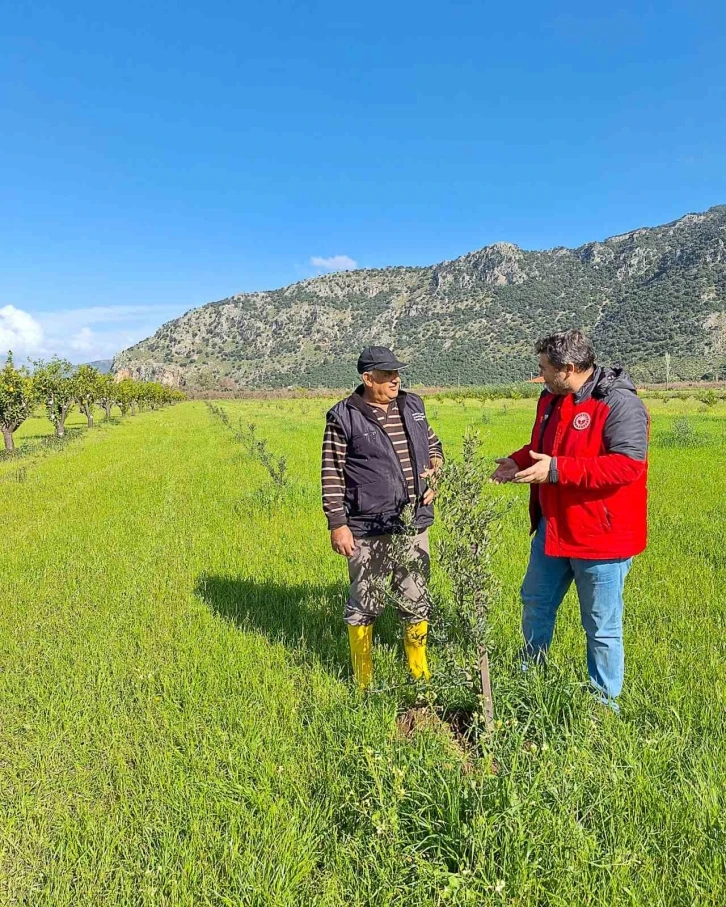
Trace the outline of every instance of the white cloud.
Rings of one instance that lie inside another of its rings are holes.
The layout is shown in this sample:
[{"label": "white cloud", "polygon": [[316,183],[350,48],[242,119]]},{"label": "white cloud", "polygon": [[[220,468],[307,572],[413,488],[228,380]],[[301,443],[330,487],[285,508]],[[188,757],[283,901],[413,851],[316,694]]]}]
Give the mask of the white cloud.
[{"label": "white cloud", "polygon": [[88,326],[84,326],[81,330],[71,338],[70,345],[72,349],[80,353],[88,353],[93,351],[96,340],[95,335]]},{"label": "white cloud", "polygon": [[169,306],[146,306],[134,305],[100,306],[45,312],[30,313],[10,305],[0,307],[0,355],[11,349],[18,364],[27,358],[48,358],[57,355],[77,363],[99,359],[109,359],[122,350],[153,334],[161,324],[184,312]]},{"label": "white cloud", "polygon": [[43,345],[43,329],[40,323],[30,314],[11,305],[0,308],[0,351],[4,353],[8,350],[12,350],[16,357],[26,356],[35,352]]},{"label": "white cloud", "polygon": [[71,330],[79,330],[87,326],[102,324],[116,324],[137,322],[141,319],[147,320],[150,316],[153,320],[159,319],[159,326],[165,317],[173,317],[183,313],[175,308],[172,313],[169,306],[116,305],[118,306],[100,306],[44,312],[38,313],[38,318],[49,331],[65,332]]},{"label": "white cloud", "polygon": [[354,269],[358,266],[356,261],[347,255],[338,255],[325,258],[327,257],[314,256],[310,259],[311,263],[314,267],[330,271],[337,271]]}]

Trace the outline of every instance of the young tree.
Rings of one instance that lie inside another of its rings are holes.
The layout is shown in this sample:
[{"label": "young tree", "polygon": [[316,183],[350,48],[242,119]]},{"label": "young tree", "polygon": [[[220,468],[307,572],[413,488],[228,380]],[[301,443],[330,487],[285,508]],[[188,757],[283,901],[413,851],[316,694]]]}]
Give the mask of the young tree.
[{"label": "young tree", "polygon": [[54,356],[49,362],[37,361],[33,363],[35,367],[34,379],[39,395],[46,407],[48,417],[54,426],[57,438],[62,438],[65,433],[65,421],[75,402],[75,385],[71,363],[66,360]]},{"label": "young tree", "polygon": [[99,374],[98,379],[98,390],[97,403],[104,409],[106,422],[111,419],[111,412],[113,407],[117,401],[117,396],[116,392],[117,386],[112,374]]},{"label": "young tree", "polygon": [[[498,498],[485,493],[490,464],[480,457],[481,442],[477,432],[467,429],[463,439],[462,458],[449,460],[441,471],[439,504],[443,534],[439,547],[439,561],[450,582],[456,613],[465,629],[464,636],[475,653],[476,670],[466,672],[467,676],[478,675],[481,710],[487,726],[492,726],[493,705],[488,650],[488,614],[500,594],[500,584],[494,569],[493,558],[499,542],[499,525],[508,506]],[[442,613],[441,622],[445,628],[446,621]]]},{"label": "young tree", "polygon": [[33,380],[24,368],[16,369],[13,362],[12,352],[9,351],[6,364],[0,372],[0,431],[3,437],[6,450],[11,451],[15,449],[13,435],[15,431],[31,413],[36,400]]},{"label": "young tree", "polygon": [[76,401],[87,420],[88,428],[93,428],[94,424],[93,408],[98,399],[100,392],[99,380],[102,376],[93,366],[86,364],[79,366],[73,378],[75,389]]}]

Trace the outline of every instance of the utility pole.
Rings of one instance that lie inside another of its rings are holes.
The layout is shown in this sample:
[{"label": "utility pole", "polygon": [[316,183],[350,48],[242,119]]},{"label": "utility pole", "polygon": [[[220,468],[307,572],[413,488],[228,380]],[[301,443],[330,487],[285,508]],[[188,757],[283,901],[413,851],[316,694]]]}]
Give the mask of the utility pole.
[{"label": "utility pole", "polygon": [[664,357],[665,361],[665,376],[666,390],[670,389],[669,388],[670,378],[670,367],[671,357],[669,352],[666,352]]}]

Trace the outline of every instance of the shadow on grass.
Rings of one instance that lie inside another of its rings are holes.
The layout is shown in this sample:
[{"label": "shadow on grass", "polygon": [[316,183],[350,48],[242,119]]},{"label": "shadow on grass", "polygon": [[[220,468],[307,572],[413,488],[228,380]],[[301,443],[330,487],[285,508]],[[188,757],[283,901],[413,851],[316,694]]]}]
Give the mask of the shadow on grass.
[{"label": "shadow on grass", "polygon": [[[336,678],[350,677],[350,660],[347,631],[342,617],[347,591],[347,583],[309,583],[288,584],[231,575],[200,574],[194,592],[211,610],[243,631],[262,634],[271,642],[284,645],[300,663],[321,666]],[[567,729],[568,734],[588,719],[590,712],[586,685],[576,671],[551,663],[535,666],[523,674],[518,650],[500,653],[495,649],[490,653],[493,669],[495,717],[516,726],[523,739],[544,740]],[[387,608],[374,625],[374,648],[386,647],[395,651],[397,661],[403,666],[401,628],[394,609]],[[462,700],[458,690],[443,690],[438,703],[460,720],[472,705]]]},{"label": "shadow on grass", "polygon": [[34,435],[26,436],[16,441],[16,447],[14,451],[0,450],[0,461],[16,460],[23,457],[45,452],[61,450],[83,436],[87,430],[84,426],[76,426],[66,429],[65,434],[61,439],[54,434]]},{"label": "shadow on grass", "polygon": [[[231,621],[243,630],[262,633],[273,642],[282,643],[304,661],[316,661],[337,676],[348,672],[350,661],[347,630],[343,620],[343,612],[347,591],[347,583],[327,584],[303,583],[296,585],[281,584],[269,581],[257,582],[248,578],[202,574],[197,581],[196,594],[217,614]],[[398,645],[400,632],[391,609],[376,621],[375,631],[376,643],[393,646]]]}]

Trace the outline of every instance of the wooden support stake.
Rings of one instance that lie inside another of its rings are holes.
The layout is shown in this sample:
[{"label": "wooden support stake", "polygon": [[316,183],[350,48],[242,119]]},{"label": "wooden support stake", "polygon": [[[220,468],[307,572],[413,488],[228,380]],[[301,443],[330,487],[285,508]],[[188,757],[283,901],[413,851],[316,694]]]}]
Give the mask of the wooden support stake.
[{"label": "wooden support stake", "polygon": [[482,693],[487,727],[489,730],[493,729],[494,721],[494,714],[489,663],[488,652],[486,647],[480,651],[480,672]]}]

